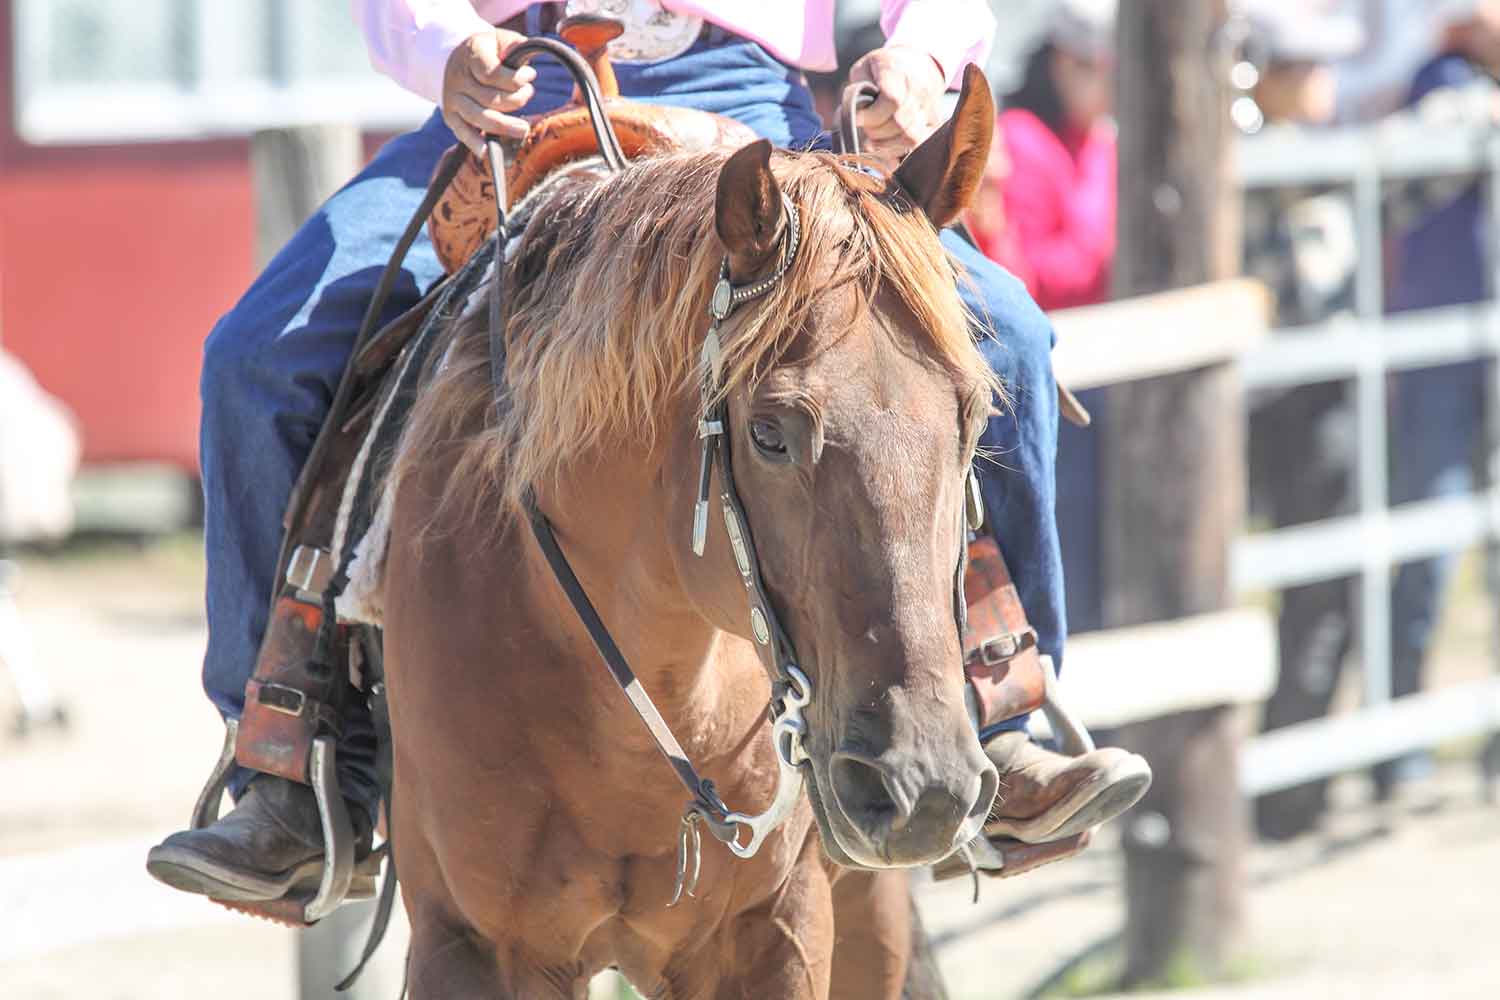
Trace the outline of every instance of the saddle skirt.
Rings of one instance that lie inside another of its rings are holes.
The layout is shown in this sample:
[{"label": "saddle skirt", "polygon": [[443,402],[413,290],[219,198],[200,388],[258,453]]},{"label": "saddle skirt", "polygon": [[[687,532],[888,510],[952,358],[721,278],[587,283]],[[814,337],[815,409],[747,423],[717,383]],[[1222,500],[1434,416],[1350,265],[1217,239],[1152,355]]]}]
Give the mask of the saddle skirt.
[{"label": "saddle skirt", "polygon": [[[562,25],[561,36],[587,60],[599,81],[603,107],[626,156],[631,159],[682,151],[701,151],[718,147],[737,148],[758,138],[747,126],[721,115],[688,108],[644,104],[622,98],[607,53],[607,45],[619,32],[619,22],[577,17]],[[525,116],[531,128],[524,140],[505,142],[507,209],[513,208],[545,178],[567,165],[599,154],[589,113],[576,90],[569,104],[545,115]],[[496,228],[495,192],[486,161],[471,152],[444,196],[436,205],[427,226],[438,257],[447,274],[457,272]]]}]

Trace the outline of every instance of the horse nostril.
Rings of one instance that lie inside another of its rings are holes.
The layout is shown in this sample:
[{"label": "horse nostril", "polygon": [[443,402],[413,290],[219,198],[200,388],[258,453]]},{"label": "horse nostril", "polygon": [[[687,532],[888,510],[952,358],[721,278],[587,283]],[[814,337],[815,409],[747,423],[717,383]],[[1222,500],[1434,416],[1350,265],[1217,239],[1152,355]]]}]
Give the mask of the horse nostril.
[{"label": "horse nostril", "polygon": [[845,816],[859,825],[868,829],[898,823],[909,814],[909,809],[903,810],[891,791],[885,772],[879,765],[858,756],[840,752],[835,755],[830,766],[834,795]]},{"label": "horse nostril", "polygon": [[981,773],[979,793],[969,811],[968,818],[972,819],[978,817],[982,821],[987,818],[998,791],[998,771],[992,764],[988,764]]}]

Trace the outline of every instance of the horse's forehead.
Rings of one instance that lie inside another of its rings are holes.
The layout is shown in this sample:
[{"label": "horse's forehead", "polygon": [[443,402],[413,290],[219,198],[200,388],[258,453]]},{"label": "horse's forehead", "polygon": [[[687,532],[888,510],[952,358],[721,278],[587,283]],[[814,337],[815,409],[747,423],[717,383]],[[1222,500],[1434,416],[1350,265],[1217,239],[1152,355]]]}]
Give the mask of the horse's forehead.
[{"label": "horse's forehead", "polygon": [[832,289],[815,305],[794,346],[795,361],[806,366],[814,379],[831,383],[834,387],[856,383],[865,391],[883,395],[907,387],[949,395],[962,390],[963,377],[939,358],[940,352],[931,335],[895,295],[881,288],[865,306],[852,288]]},{"label": "horse's forehead", "polygon": [[909,328],[909,315],[904,320],[877,309],[863,310],[857,319],[845,313],[836,324],[809,324],[825,328],[805,336],[820,342],[817,349],[805,353],[796,363],[778,366],[763,383],[762,394],[768,398],[801,399],[815,410],[829,438],[861,451],[870,431],[878,427],[916,442],[925,436],[951,433],[959,420],[961,399],[967,391],[959,376],[928,353],[924,337]]}]

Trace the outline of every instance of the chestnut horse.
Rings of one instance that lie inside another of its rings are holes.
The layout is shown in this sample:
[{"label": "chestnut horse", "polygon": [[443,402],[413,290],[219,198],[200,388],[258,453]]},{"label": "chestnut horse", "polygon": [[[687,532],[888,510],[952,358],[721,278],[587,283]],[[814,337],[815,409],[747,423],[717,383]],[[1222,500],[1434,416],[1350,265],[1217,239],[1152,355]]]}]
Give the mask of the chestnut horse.
[{"label": "chestnut horse", "polygon": [[[966,475],[999,387],[975,345],[936,229],[953,221],[979,185],[994,111],[982,75],[971,69],[954,118],[886,178],[824,153],[773,153],[768,145],[646,158],[613,175],[575,171],[545,190],[505,264],[504,367],[493,384],[482,292],[458,320],[400,444],[384,590],[386,655],[395,759],[392,830],[412,933],[409,973],[413,998],[582,996],[593,973],[614,965],[649,996],[795,998],[899,996],[907,968],[907,868],[943,859],[980,831],[998,782],[966,711],[958,628]],[[766,718],[771,689],[751,632],[751,597],[724,527],[710,527],[701,557],[692,546],[705,403],[701,355],[720,268],[742,289],[791,260],[770,289],[718,325],[727,447],[731,472],[768,597],[811,685],[799,762],[810,790],[748,860],[707,842],[695,897],[672,900],[685,794],[614,683],[526,523],[530,503],[546,515],[580,582],[684,750],[728,803],[751,812],[773,801],[780,767]]]}]

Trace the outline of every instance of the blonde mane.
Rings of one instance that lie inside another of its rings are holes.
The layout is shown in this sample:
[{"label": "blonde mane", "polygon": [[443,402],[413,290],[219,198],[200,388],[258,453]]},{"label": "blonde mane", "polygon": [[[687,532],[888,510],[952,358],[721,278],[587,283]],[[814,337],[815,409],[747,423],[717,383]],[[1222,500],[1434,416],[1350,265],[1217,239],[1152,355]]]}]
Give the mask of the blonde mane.
[{"label": "blonde mane", "polygon": [[[579,177],[560,185],[537,210],[506,268],[506,394],[497,407],[491,387],[485,309],[474,310],[454,327],[446,355],[420,394],[397,452],[396,481],[441,450],[461,449],[444,497],[514,516],[529,484],[553,482],[566,465],[598,450],[628,446],[654,452],[663,417],[699,390],[699,354],[723,251],[713,226],[717,176],[730,150],[647,158],[606,179]],[[803,244],[791,269],[769,294],[749,305],[722,345],[725,384],[752,384],[771,369],[803,328],[819,294],[852,282],[864,309],[882,287],[910,311],[927,350],[960,377],[1001,390],[976,346],[956,286],[956,271],[927,220],[888,184],[822,153],[778,154],[772,160],[778,183],[800,210]]]}]

